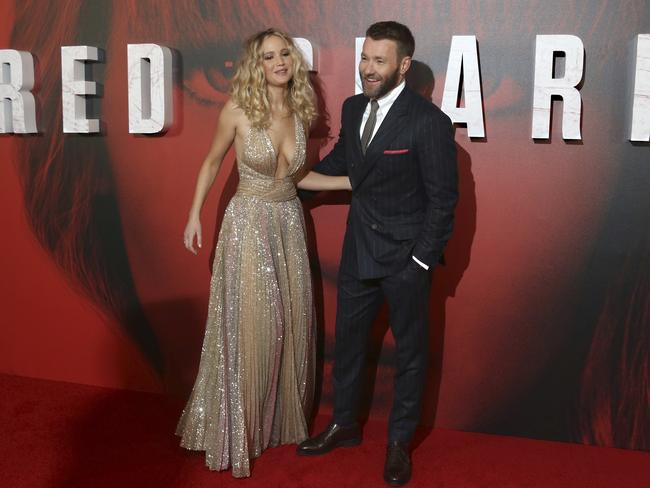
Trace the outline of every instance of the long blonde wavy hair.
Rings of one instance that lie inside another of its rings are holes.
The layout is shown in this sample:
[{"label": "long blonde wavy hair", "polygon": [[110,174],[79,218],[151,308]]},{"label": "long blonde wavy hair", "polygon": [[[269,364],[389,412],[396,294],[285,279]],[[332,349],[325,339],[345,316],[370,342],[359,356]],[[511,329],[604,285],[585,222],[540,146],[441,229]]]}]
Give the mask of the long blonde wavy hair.
[{"label": "long blonde wavy hair", "polygon": [[271,109],[266,88],[266,81],[262,64],[262,56],[261,47],[264,40],[270,36],[276,36],[284,40],[288,46],[293,63],[293,76],[289,83],[287,102],[291,111],[297,115],[307,129],[317,117],[316,103],[314,91],[310,81],[306,63],[290,37],[285,33],[275,28],[271,28],[254,35],[247,40],[244,47],[244,53],[237,65],[236,71],[231,84],[231,95],[233,102],[243,110],[253,127],[267,128],[270,124]]}]

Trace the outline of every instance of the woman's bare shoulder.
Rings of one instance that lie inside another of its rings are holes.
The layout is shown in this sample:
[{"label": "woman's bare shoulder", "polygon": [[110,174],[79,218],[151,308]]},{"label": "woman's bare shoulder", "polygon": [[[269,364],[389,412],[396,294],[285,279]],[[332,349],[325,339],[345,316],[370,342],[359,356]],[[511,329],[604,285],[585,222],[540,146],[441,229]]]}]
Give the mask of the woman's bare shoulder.
[{"label": "woman's bare shoulder", "polygon": [[243,110],[236,103],[232,98],[229,98],[224,105],[221,110],[220,117],[226,117],[230,119],[235,120],[239,119],[243,117],[245,118],[245,114]]},{"label": "woman's bare shoulder", "polygon": [[224,117],[228,123],[238,128],[243,129],[247,129],[250,125],[248,118],[245,113],[243,109],[230,97],[223,107],[220,116],[223,120]]}]

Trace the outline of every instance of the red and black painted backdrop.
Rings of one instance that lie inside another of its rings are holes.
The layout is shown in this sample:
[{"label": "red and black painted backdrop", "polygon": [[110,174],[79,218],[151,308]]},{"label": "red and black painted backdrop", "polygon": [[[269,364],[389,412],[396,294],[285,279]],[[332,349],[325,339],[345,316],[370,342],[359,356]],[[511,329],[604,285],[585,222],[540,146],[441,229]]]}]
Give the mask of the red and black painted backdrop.
[{"label": "red and black painted backdrop", "polygon": [[[36,62],[37,136],[0,136],[2,247],[0,372],[141,390],[187,393],[197,368],[207,304],[210,256],[223,210],[237,183],[230,153],[203,211],[208,244],[197,258],[183,249],[182,236],[197,170],[209,146],[228,87],[228,78],[245,36],[271,25],[312,41],[320,63],[314,77],[324,112],[310,140],[310,162],[329,151],[338,132],[341,103],[354,92],[354,38],[364,36],[365,27],[376,20],[394,19],[409,25],[415,34],[419,88],[440,105],[451,35],[477,35],[487,137],[470,141],[464,127],[457,128],[461,193],[456,229],[447,249],[447,266],[436,269],[432,297],[431,362],[423,421],[426,425],[649,449],[650,267],[650,146],[629,143],[625,132],[630,86],[630,42],[639,34],[650,32],[650,11],[644,1],[502,2],[401,1],[241,1],[137,0],[116,2],[1,0],[0,47],[32,52]],[[570,145],[561,138],[561,101],[554,104],[551,140],[536,143],[530,137],[535,35],[573,34],[585,45],[585,76],[581,86],[583,141]],[[346,195],[333,195],[310,203],[306,210],[319,319],[320,412],[329,412],[336,274],[347,209]],[[154,42],[174,49],[174,127],[162,136],[130,136],[127,124],[127,43]],[[105,87],[95,104],[103,125],[101,135],[63,135],[61,127],[60,46],[85,44],[103,48],[105,59],[93,67],[92,77]],[[377,323],[369,379],[367,414],[385,416],[389,406],[393,344],[384,313]]]}]

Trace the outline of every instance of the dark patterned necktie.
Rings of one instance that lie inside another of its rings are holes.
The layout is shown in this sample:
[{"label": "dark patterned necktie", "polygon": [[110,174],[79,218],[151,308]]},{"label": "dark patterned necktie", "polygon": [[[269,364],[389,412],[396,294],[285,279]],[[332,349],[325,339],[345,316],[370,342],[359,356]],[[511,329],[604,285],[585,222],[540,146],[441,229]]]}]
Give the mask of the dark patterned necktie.
[{"label": "dark patterned necktie", "polygon": [[362,152],[365,157],[366,150],[372,136],[376,122],[376,117],[378,108],[378,104],[377,100],[372,99],[371,102],[371,110],[369,116],[367,120],[362,134],[361,141]]}]

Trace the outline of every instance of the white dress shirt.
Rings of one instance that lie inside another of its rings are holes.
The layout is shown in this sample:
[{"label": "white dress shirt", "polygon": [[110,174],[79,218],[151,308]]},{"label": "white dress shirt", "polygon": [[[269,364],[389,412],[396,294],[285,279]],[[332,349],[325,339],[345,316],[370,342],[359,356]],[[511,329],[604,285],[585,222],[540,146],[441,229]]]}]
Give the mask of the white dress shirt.
[{"label": "white dress shirt", "polygon": [[[405,81],[401,83],[381,98],[376,100],[379,104],[376,116],[376,121],[373,132],[368,143],[369,145],[378,130],[385,117],[392,106],[394,102],[401,93],[405,86]],[[372,104],[368,103],[363,115],[360,130],[359,137],[362,137],[364,127],[369,117]]]},{"label": "white dress shirt", "polygon": [[[381,98],[377,100],[378,104],[378,108],[376,116],[376,121],[374,129],[368,144],[371,142],[389,111],[393,104],[405,87],[405,81],[402,81],[401,83]],[[359,137],[362,137],[364,127],[369,117],[372,104],[368,103],[363,115],[360,127]],[[413,260],[424,269],[428,270],[429,266],[424,263],[414,256],[411,256]]]}]

